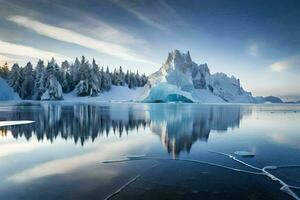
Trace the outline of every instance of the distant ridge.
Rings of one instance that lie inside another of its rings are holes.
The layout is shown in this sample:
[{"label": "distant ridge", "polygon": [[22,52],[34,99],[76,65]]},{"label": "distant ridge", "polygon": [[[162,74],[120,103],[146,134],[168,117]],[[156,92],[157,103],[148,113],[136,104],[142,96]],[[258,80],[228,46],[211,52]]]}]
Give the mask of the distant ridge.
[{"label": "distant ridge", "polygon": [[268,97],[264,97],[264,99],[266,102],[277,103],[285,103],[282,101],[283,100],[278,97],[272,96],[266,96]]}]

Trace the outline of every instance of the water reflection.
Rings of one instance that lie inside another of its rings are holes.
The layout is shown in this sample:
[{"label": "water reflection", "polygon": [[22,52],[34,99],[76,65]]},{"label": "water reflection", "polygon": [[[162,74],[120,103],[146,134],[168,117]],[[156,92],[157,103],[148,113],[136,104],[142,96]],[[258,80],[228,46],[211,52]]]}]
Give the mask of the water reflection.
[{"label": "water reflection", "polygon": [[45,103],[34,105],[29,104],[21,106],[8,106],[0,108],[0,120],[33,120],[37,122],[32,124],[2,128],[0,130],[1,135],[5,136],[9,130],[14,138],[24,137],[28,140],[35,136],[38,141],[46,139],[52,142],[58,137],[84,145],[86,140],[90,139],[93,141],[98,137],[105,135],[107,137],[111,133],[119,134],[120,137],[134,130],[149,130],[160,137],[163,145],[168,152],[176,156],[182,151],[189,152],[194,142],[198,140],[207,142],[211,131],[224,132],[229,128],[239,127],[240,122],[243,116],[251,113],[251,109],[247,109],[239,106],[227,106],[207,105],[203,106],[190,104],[183,105],[177,104],[114,104],[102,105],[80,104],[70,105],[50,104]]},{"label": "water reflection", "polygon": [[238,127],[243,116],[251,113],[251,110],[246,109],[239,106],[207,106],[209,105],[201,106],[192,106],[192,105],[185,107],[175,105],[167,109],[160,109],[156,107],[150,110],[151,122],[151,130],[155,133],[160,136],[162,143],[168,152],[173,154],[173,156],[178,155],[181,151],[185,151],[189,152],[192,146],[192,144],[198,140],[208,142],[210,131],[226,132],[228,128],[234,128]]}]

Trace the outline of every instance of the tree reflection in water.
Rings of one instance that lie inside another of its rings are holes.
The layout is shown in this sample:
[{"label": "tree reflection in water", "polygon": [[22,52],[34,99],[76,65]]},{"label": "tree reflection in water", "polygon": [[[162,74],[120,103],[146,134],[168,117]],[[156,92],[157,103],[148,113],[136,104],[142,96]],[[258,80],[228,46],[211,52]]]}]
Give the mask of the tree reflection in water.
[{"label": "tree reflection in water", "polygon": [[68,140],[72,140],[76,143],[80,142],[83,146],[86,140],[90,139],[93,141],[97,138],[104,135],[107,136],[111,133],[117,133],[121,138],[125,133],[128,134],[134,130],[149,128],[152,132],[160,137],[163,145],[168,152],[176,156],[182,151],[189,152],[194,142],[198,140],[207,142],[211,131],[226,132],[228,128],[234,128],[238,127],[243,116],[251,113],[251,109],[239,106],[202,105],[192,104],[105,104],[101,105],[93,104],[68,104],[64,105],[52,103],[43,103],[39,104],[29,104],[12,106],[8,106],[0,108],[0,120],[32,120],[37,123],[19,126],[3,127],[0,130],[1,135],[6,136],[8,129],[15,138],[25,137],[28,140],[34,136],[40,141],[46,139],[52,142],[58,137]]}]

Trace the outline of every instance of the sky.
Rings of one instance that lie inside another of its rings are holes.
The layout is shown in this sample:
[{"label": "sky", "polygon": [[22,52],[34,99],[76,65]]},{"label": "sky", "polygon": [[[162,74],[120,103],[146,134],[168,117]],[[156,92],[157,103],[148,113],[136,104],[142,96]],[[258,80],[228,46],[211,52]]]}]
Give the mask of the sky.
[{"label": "sky", "polygon": [[101,66],[108,66],[112,68],[122,66],[125,70],[138,71],[149,75],[159,69],[167,57],[168,53],[175,49],[185,52],[189,51],[193,60],[197,63],[207,63],[212,73],[222,72],[239,78],[243,87],[257,96],[275,95],[287,100],[300,100],[300,1],[296,0],[251,0],[121,0],[63,0],[0,0],[0,65],[7,61],[10,65],[16,62],[23,66],[29,61],[35,64],[38,59],[49,60],[52,56],[59,62],[66,60],[73,62],[75,58],[83,55],[90,59],[95,58],[97,63]]}]

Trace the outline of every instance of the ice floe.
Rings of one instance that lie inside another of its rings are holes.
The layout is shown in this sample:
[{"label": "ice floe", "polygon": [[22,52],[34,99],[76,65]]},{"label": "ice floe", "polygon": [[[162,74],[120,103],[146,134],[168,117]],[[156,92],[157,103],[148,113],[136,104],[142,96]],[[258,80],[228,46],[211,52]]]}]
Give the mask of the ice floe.
[{"label": "ice floe", "polygon": [[252,152],[244,151],[235,151],[234,154],[244,157],[253,157],[256,155]]},{"label": "ice floe", "polygon": [[7,126],[17,125],[30,124],[35,122],[36,121],[24,120],[19,120],[17,121],[0,121],[0,127]]}]

